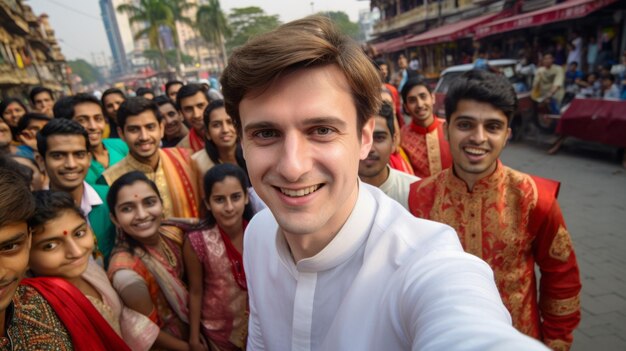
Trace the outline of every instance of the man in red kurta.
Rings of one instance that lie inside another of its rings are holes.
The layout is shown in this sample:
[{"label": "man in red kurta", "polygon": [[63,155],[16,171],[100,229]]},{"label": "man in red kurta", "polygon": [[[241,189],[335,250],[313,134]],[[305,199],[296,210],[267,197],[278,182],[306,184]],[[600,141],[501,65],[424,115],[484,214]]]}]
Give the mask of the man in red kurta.
[{"label": "man in red kurta", "polygon": [[448,168],[453,164],[448,143],[443,134],[442,121],[434,115],[433,110],[435,98],[425,81],[415,79],[411,79],[404,86],[401,92],[404,109],[411,117],[411,122],[401,128],[401,146],[408,156],[415,175],[419,177],[424,178]]},{"label": "man in red kurta", "polygon": [[[557,182],[518,172],[503,165],[498,158],[510,134],[509,123],[517,107],[516,93],[505,78],[485,71],[467,72],[451,86],[446,98],[446,118],[445,133],[450,145],[454,166],[411,185],[409,197],[409,209],[415,216],[445,223],[455,228],[466,251],[483,259],[492,267],[500,294],[512,317],[514,326],[522,332],[541,340],[554,350],[568,350],[573,340],[573,332],[580,320],[580,307],[579,294],[581,286],[573,245],[556,198],[559,186]],[[538,294],[536,285],[535,263],[541,272]]]}]

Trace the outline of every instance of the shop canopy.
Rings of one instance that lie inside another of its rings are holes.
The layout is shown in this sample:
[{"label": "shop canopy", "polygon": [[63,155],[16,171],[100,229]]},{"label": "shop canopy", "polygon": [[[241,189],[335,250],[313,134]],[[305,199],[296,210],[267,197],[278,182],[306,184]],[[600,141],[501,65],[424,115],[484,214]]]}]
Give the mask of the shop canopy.
[{"label": "shop canopy", "polygon": [[441,26],[421,34],[413,36],[406,41],[406,46],[420,46],[454,41],[461,38],[472,36],[474,30],[477,26],[486,22],[503,16],[503,13],[493,13],[460,21],[446,25]]},{"label": "shop canopy", "polygon": [[529,27],[538,26],[555,22],[581,18],[595,11],[612,3],[616,2],[616,0],[569,0],[562,3],[538,10],[498,20],[482,25],[475,27],[475,38],[478,39],[488,36]]},{"label": "shop canopy", "polygon": [[378,54],[395,52],[405,48],[406,44],[405,41],[412,35],[404,35],[404,36],[393,38],[383,42],[375,43],[372,45]]}]

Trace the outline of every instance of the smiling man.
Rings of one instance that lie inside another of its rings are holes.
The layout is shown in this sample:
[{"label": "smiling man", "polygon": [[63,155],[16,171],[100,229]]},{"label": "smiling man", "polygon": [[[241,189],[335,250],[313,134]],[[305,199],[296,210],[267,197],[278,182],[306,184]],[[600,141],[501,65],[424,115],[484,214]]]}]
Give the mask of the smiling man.
[{"label": "smiling man", "polygon": [[392,105],[384,101],[377,115],[373,117],[375,121],[375,126],[373,134],[373,142],[372,147],[366,159],[360,161],[359,168],[359,177],[366,183],[378,187],[390,197],[398,202],[408,210],[409,185],[421,179],[407,173],[399,171],[390,167],[389,162],[398,134],[394,133],[395,129],[394,122],[395,117]]},{"label": "smiling man", "polygon": [[0,167],[0,350],[41,350],[45,349],[66,350],[72,349],[72,340],[69,333],[59,319],[50,305],[33,287],[19,285],[28,267],[31,236],[27,221],[33,214],[35,210],[35,202],[23,178],[15,171]]},{"label": "smiling man", "polygon": [[154,181],[159,189],[163,202],[165,217],[198,218],[198,196],[195,175],[190,165],[190,150],[181,148],[170,148],[160,149],[160,144],[164,134],[164,126],[163,117],[156,103],[141,97],[133,97],[127,99],[120,107],[117,115],[118,133],[128,146],[129,154],[119,162],[104,172],[98,182],[111,185],[118,178],[131,171],[141,171]]},{"label": "smiling man", "polygon": [[164,119],[164,136],[162,140],[162,147],[166,148],[171,147],[176,147],[179,142],[189,133],[189,129],[183,123],[184,120],[182,114],[176,108],[176,104],[165,95],[155,97],[153,100],[157,104]]},{"label": "smiling man", "polygon": [[405,125],[401,131],[401,146],[407,154],[415,175],[422,178],[427,177],[451,166],[452,162],[448,143],[445,139],[443,134],[442,121],[434,114],[433,107],[436,99],[425,81],[416,79],[411,79],[406,83],[401,91],[404,109],[411,117],[411,122]]},{"label": "smiling man", "polygon": [[64,191],[70,194],[77,206],[81,208],[87,217],[88,222],[96,235],[100,252],[104,255],[106,261],[113,247],[115,238],[115,229],[109,217],[107,204],[103,202],[108,192],[108,187],[96,184],[90,185],[85,180],[90,165],[91,157],[89,151],[90,145],[87,131],[79,124],[73,120],[55,118],[42,129],[37,135],[37,149],[43,160],[44,166],[48,175],[50,190]]},{"label": "smiling man", "polygon": [[374,119],[380,104],[380,78],[372,64],[356,43],[341,34],[325,16],[312,16],[286,24],[273,31],[253,38],[232,54],[222,77],[226,111],[233,119],[242,138],[243,150],[253,187],[269,208],[258,213],[248,225],[244,246],[244,261],[250,301],[248,350],[342,350],[475,349],[543,349],[540,344],[514,330],[510,324],[510,318],[500,299],[489,267],[479,259],[463,252],[456,234],[448,226],[415,218],[378,189],[358,181],[359,160],[367,157],[373,141]]},{"label": "smiling man", "polygon": [[53,106],[55,102],[52,90],[45,87],[37,86],[32,89],[29,94],[30,99],[33,107],[36,112],[44,114],[50,117],[53,117]]},{"label": "smiling man", "polygon": [[188,84],[179,89],[176,98],[176,102],[187,123],[191,128],[187,136],[185,136],[177,146],[184,148],[191,148],[194,153],[204,148],[205,139],[204,138],[206,131],[203,121],[204,111],[211,101],[208,95],[208,88],[201,84]]},{"label": "smiling man", "polygon": [[102,138],[106,128],[106,120],[102,106],[99,101],[95,96],[84,93],[80,93],[71,97],[69,101],[66,109],[55,117],[60,118],[72,119],[80,124],[88,133],[90,148],[90,152],[92,157],[86,178],[87,183],[93,185],[104,171],[124,158],[128,153],[128,147],[122,140],[115,138]]},{"label": "smiling man", "polygon": [[[523,333],[541,340],[554,350],[568,350],[573,338],[572,333],[580,320],[579,292],[581,287],[578,268],[572,242],[556,199],[559,186],[557,182],[521,173],[502,165],[499,158],[510,134],[510,123],[517,106],[517,98],[512,86],[505,77],[484,71],[470,71],[455,81],[448,91],[445,102],[446,116],[445,132],[450,144],[454,166],[412,185],[409,200],[410,211],[418,217],[439,221],[455,228],[466,251],[487,261],[494,270],[496,282],[504,302],[512,316],[514,326]],[[536,285],[535,264],[539,267],[541,274],[538,297]]]}]

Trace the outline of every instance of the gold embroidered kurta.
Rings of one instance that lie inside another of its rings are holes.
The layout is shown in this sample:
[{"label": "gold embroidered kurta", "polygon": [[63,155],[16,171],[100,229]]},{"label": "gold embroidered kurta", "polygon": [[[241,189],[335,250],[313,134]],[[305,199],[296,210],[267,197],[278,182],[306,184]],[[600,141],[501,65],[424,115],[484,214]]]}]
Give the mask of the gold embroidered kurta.
[{"label": "gold embroidered kurta", "polygon": [[[478,181],[470,193],[466,184],[454,175],[452,168],[412,184],[409,199],[410,212],[416,216],[441,222],[455,228],[465,250],[485,260],[493,268],[496,282],[504,303],[511,314],[514,326],[523,333],[539,339],[555,350],[568,350],[573,339],[572,333],[580,320],[580,309],[579,294],[581,287],[578,268],[570,236],[566,228],[556,197],[558,187],[555,182],[521,173],[504,166],[499,161],[496,171],[491,175]],[[541,275],[538,295],[536,286],[535,263],[540,267]]]},{"label": "gold embroidered kurta", "polygon": [[134,158],[130,154],[104,172],[101,176],[109,186],[116,180],[123,175],[132,171],[140,171],[156,184],[162,199],[163,205],[163,210],[165,218],[175,217],[186,218],[198,218],[199,211],[198,206],[199,201],[198,198],[199,194],[196,188],[197,182],[190,163],[190,153],[185,149],[170,148],[158,150],[160,157],[156,170],[148,165],[140,162]]},{"label": "gold embroidered kurta", "polygon": [[443,134],[443,125],[439,118],[435,117],[433,122],[430,126],[426,128],[418,126],[413,123],[405,125],[401,130],[401,146],[408,157],[415,175],[421,178],[424,178],[448,168],[452,165],[452,160],[449,145]]}]

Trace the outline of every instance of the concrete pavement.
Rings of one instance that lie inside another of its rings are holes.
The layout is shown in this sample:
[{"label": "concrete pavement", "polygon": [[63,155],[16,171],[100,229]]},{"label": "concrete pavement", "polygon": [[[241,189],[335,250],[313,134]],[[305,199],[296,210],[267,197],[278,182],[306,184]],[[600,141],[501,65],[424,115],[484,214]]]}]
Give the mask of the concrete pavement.
[{"label": "concrete pavement", "polygon": [[575,140],[569,140],[558,154],[551,156],[546,154],[551,137],[537,136],[530,141],[510,143],[505,149],[502,155],[503,163],[517,170],[561,181],[559,201],[567,225],[573,240],[580,269],[582,284],[582,321],[575,333],[572,351],[595,350],[626,350],[626,170],[622,168],[616,154],[616,149],[596,144],[586,143]]}]

